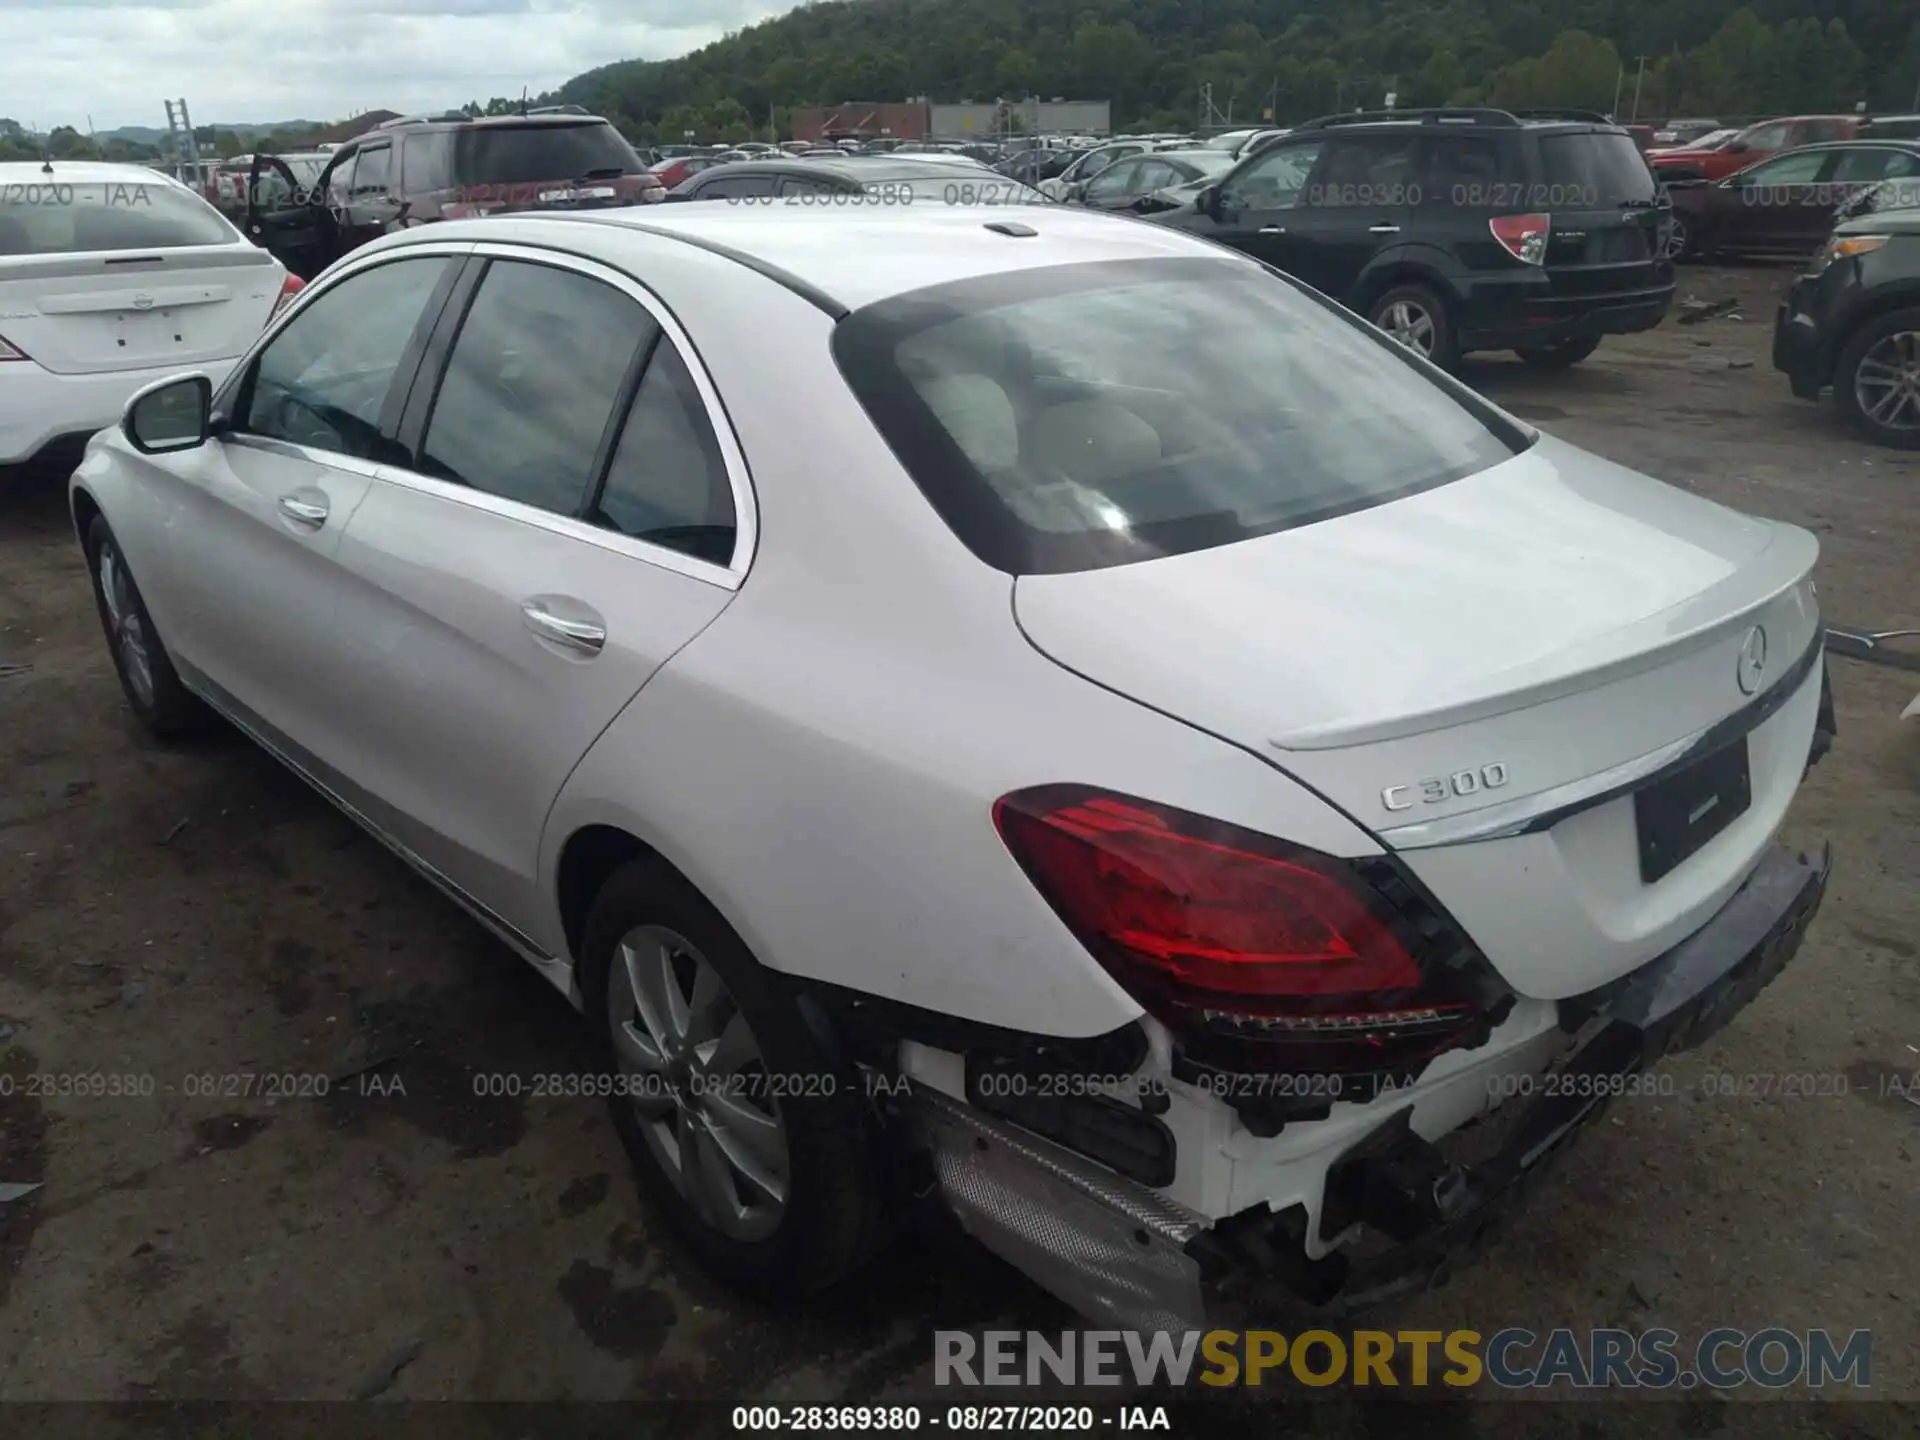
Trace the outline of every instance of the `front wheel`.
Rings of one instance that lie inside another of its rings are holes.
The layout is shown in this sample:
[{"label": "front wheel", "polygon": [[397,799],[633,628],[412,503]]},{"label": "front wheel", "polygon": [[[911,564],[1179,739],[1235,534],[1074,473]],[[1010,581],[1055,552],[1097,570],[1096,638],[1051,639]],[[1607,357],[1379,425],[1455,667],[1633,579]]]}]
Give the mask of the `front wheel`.
[{"label": "front wheel", "polygon": [[1518,348],[1515,353],[1528,365],[1541,370],[1562,370],[1570,368],[1591,356],[1601,343],[1598,337],[1587,337],[1547,346]]},{"label": "front wheel", "polygon": [[1836,364],[1833,385],[1835,405],[1854,427],[1875,443],[1902,449],[1920,449],[1920,306],[1882,315],[1862,326],[1842,349]]},{"label": "front wheel", "polygon": [[1367,311],[1369,321],[1403,345],[1444,368],[1451,368],[1457,359],[1456,343],[1449,308],[1441,295],[1423,285],[1410,284],[1393,287],[1375,299]]},{"label": "front wheel", "polygon": [[743,1289],[774,1300],[823,1290],[859,1269],[886,1231],[880,1172],[860,1073],[841,1054],[826,1026],[783,978],[761,967],[737,934],[697,890],[661,861],[635,861],[613,874],[591,908],[581,948],[581,988],[613,1081],[612,1117],[643,1189],[692,1251],[714,1273]]},{"label": "front wheel", "polygon": [[102,516],[95,515],[85,531],[84,546],[94,587],[97,610],[123,692],[136,716],[154,734],[167,739],[205,727],[211,715],[181,681],[167,653],[114,534]]}]

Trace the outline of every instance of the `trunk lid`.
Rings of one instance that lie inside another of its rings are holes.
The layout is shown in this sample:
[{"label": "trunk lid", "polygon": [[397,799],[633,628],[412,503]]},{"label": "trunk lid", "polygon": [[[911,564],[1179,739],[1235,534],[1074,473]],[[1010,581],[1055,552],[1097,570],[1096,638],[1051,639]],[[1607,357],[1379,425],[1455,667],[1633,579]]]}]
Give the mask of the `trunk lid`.
[{"label": "trunk lid", "polygon": [[[1032,644],[1070,670],[1248,749],[1300,779],[1399,851],[1521,993],[1557,998],[1593,988],[1642,963],[1701,923],[1752,866],[1797,786],[1810,741],[1819,680],[1793,682],[1791,702],[1750,736],[1751,803],[1738,819],[1658,880],[1643,881],[1631,793],[1594,803],[1682,747],[1765,696],[1820,638],[1809,576],[1818,546],[1804,531],[1741,515],[1545,438],[1521,456],[1434,490],[1327,521],[1215,549],[1083,573],[1022,576],[1015,585],[1016,616]],[[1500,835],[1502,817],[1579,799],[1586,807],[1539,832]],[[1762,683],[1744,690],[1741,653],[1756,625],[1766,631]]]},{"label": "trunk lid", "polygon": [[272,313],[284,272],[272,256],[250,244],[206,202],[179,183],[129,167],[104,180],[99,167],[69,170],[49,166],[42,181],[5,187],[0,196],[0,335],[45,369],[56,373],[85,374],[179,364],[182,368],[233,358],[257,335]]},{"label": "trunk lid", "polygon": [[152,251],[126,255],[0,257],[0,334],[45,369],[60,374],[86,374],[179,364],[182,368],[234,358],[259,334],[272,313],[285,273],[268,252],[240,241],[230,247]]}]

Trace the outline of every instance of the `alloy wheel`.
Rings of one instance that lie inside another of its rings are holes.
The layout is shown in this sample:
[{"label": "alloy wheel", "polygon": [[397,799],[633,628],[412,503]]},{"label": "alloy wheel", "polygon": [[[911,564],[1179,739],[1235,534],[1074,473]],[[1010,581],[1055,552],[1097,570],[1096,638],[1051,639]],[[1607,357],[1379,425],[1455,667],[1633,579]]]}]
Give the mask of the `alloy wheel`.
[{"label": "alloy wheel", "polygon": [[154,682],[146,632],[126,570],[112,543],[101,544],[98,560],[100,587],[108,613],[111,643],[120,659],[128,681],[143,705],[151,707],[155,700]]},{"label": "alloy wheel", "polygon": [[607,997],[611,1038],[644,1139],[666,1173],[703,1220],[732,1239],[763,1240],[778,1227],[787,1203],[791,1171],[787,1130],[771,1075],[751,1026],[719,972],[687,939],[664,927],[649,925],[632,929],[619,943],[609,970]]},{"label": "alloy wheel", "polygon": [[1685,221],[1676,215],[1671,219],[1666,251],[1666,258],[1675,261],[1682,259],[1686,254],[1690,236]]},{"label": "alloy wheel", "polygon": [[1880,339],[1861,357],[1854,374],[1854,397],[1861,414],[1874,425],[1898,432],[1920,432],[1920,331],[1897,331]]},{"label": "alloy wheel", "polygon": [[1427,308],[1416,301],[1405,299],[1399,299],[1386,306],[1377,322],[1380,328],[1402,344],[1424,356],[1431,357],[1436,331],[1435,319]]}]

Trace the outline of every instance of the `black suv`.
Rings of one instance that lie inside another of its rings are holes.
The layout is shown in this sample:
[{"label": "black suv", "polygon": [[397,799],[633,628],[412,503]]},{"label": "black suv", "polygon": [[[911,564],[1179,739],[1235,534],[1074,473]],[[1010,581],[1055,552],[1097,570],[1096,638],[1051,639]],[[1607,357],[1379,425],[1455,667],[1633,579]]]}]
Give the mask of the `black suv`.
[{"label": "black suv", "polygon": [[1796,279],[1777,313],[1773,345],[1773,365],[1786,374],[1795,395],[1813,400],[1830,384],[1837,409],[1862,433],[1879,444],[1920,451],[1920,180],[1889,180],[1855,201],[1807,272]]},{"label": "black suv", "polygon": [[302,279],[308,279],[343,254],[391,230],[420,223],[511,211],[598,208],[664,200],[665,187],[612,124],[576,106],[541,109],[507,116],[472,118],[459,112],[398,118],[334,150],[317,179],[305,183],[278,156],[257,155],[248,178],[245,231]]},{"label": "black suv", "polygon": [[1671,208],[1631,135],[1591,112],[1514,112],[1476,108],[1354,113],[1313,120],[1260,149],[1182,208],[1143,217],[1146,223],[1169,224],[1240,249],[1333,297],[1444,367],[1469,350],[1513,349],[1533,365],[1558,368],[1584,360],[1605,335],[1641,331],[1659,324],[1674,295],[1674,269],[1666,254]]}]

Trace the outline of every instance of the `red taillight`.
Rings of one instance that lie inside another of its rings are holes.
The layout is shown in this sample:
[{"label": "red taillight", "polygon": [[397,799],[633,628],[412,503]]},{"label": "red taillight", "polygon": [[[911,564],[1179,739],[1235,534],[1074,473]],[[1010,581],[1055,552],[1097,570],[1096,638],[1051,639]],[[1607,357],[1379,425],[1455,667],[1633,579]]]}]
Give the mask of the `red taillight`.
[{"label": "red taillight", "polygon": [[1551,217],[1544,213],[1525,214],[1494,217],[1488,222],[1493,235],[1508,252],[1526,264],[1543,265],[1550,232]]},{"label": "red taillight", "polygon": [[30,357],[4,337],[0,335],[0,363],[15,361],[29,361]]},{"label": "red taillight", "polygon": [[1003,797],[994,814],[1003,837],[1070,924],[1146,964],[1196,999],[1339,995],[1414,988],[1421,978],[1418,966],[1390,929],[1321,859],[1260,836],[1115,796],[1048,789]]},{"label": "red taillight", "polygon": [[290,273],[286,276],[269,318],[276,316],[297,296],[304,287],[305,283],[299,276]]}]

